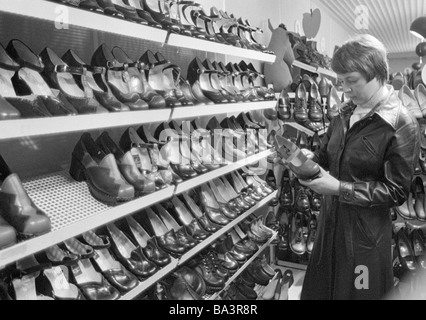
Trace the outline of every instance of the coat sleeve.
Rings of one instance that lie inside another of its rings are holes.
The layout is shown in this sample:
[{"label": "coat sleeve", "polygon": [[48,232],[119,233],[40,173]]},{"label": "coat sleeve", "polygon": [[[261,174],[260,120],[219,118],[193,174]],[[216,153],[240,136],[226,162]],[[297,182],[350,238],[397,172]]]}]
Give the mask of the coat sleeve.
[{"label": "coat sleeve", "polygon": [[384,176],[382,181],[366,182],[341,182],[339,201],[341,202],[364,207],[393,207],[400,206],[406,202],[410,189],[416,165],[419,160],[420,148],[420,130],[417,122],[410,121],[395,132],[395,134],[391,140],[384,157]]}]

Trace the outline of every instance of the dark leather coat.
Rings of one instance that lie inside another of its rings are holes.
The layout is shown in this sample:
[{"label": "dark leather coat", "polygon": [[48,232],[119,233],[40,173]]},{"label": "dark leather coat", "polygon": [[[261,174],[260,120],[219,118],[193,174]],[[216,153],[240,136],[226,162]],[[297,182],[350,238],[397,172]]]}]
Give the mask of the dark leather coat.
[{"label": "dark leather coat", "polygon": [[355,106],[348,104],[342,109],[341,116],[333,120],[323,140],[323,146],[316,155],[316,161],[333,176],[341,182],[340,196],[330,196],[324,197],[319,221],[317,237],[305,278],[301,299],[326,300],[330,299],[343,300],[378,300],[383,298],[393,287],[393,275],[391,247],[392,243],[392,222],[390,209],[401,205],[407,200],[420,150],[420,132],[418,122],[401,103],[395,91],[391,88],[391,93],[364,119],[356,123],[349,129],[349,120]]}]

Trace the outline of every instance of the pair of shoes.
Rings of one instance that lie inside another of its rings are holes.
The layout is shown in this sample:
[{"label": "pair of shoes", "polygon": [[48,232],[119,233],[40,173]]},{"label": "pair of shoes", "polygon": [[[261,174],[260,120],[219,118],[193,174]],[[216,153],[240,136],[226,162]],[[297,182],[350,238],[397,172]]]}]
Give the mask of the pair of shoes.
[{"label": "pair of shoes", "polygon": [[137,221],[155,238],[158,245],[162,250],[174,257],[179,257],[196,246],[199,242],[190,235],[186,227],[178,224],[178,223],[163,205],[158,204],[143,211],[142,211],[134,216]]},{"label": "pair of shoes", "polygon": [[426,199],[423,178],[419,176],[414,177],[412,182],[408,199],[403,205],[395,208],[395,211],[404,219],[409,220],[413,220],[426,221],[426,216],[425,212],[426,204]]},{"label": "pair of shoes", "polygon": [[62,92],[54,92],[45,81],[42,76],[45,66],[41,60],[29,47],[19,40],[13,39],[9,43],[6,49],[0,46],[0,57],[1,61],[0,70],[3,85],[0,93],[2,97],[2,119],[11,119],[20,117],[25,118],[33,118],[59,116],[76,115],[77,111]]}]

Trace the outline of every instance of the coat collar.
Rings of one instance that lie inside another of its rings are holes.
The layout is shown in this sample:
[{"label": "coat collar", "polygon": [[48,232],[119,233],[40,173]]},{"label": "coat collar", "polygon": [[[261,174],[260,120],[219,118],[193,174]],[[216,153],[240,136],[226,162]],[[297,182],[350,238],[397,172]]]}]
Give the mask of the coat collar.
[{"label": "coat collar", "polygon": [[[366,118],[370,117],[375,114],[379,116],[395,130],[397,125],[402,106],[401,102],[394,88],[390,85],[385,86],[387,92],[380,101],[376,101],[376,106],[372,107],[372,110],[364,117]],[[357,106],[350,100],[343,105],[341,109],[341,113],[345,118],[350,117]]]}]

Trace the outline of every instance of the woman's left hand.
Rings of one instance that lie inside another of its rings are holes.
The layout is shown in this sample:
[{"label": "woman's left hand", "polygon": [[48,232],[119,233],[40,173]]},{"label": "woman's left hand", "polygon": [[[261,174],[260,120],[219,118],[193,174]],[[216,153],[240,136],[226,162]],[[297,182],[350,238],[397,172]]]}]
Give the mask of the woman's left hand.
[{"label": "woman's left hand", "polygon": [[323,195],[327,195],[338,196],[340,193],[340,181],[335,178],[322,168],[321,169],[321,177],[314,180],[310,180],[308,181],[299,179],[299,181],[303,186],[308,187],[317,193]]}]

